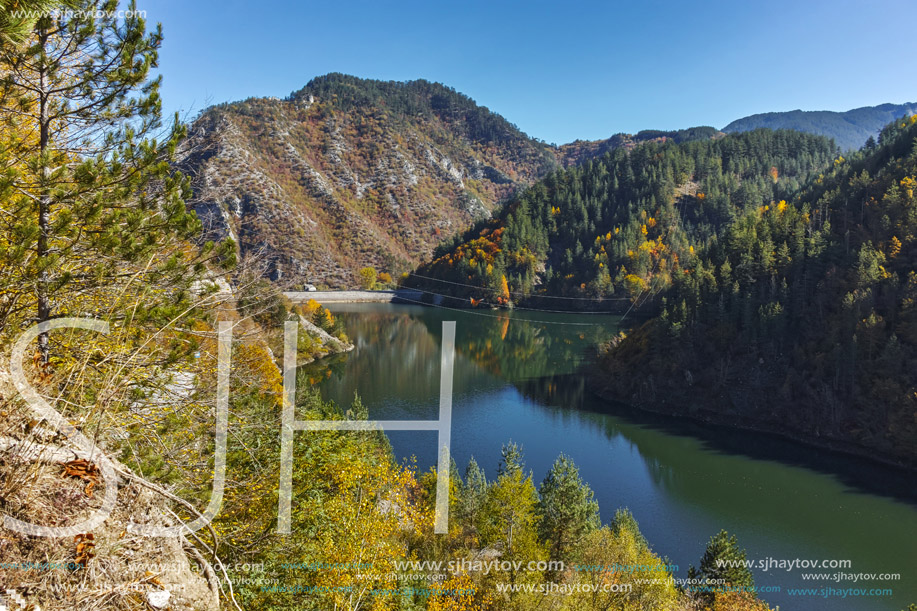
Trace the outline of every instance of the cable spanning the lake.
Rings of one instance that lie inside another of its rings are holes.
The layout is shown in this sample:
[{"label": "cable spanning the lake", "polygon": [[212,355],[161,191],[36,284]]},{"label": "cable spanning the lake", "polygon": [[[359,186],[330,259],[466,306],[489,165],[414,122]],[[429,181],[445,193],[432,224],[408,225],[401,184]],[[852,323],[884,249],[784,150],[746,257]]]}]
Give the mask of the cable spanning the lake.
[{"label": "cable spanning the lake", "polygon": [[[513,309],[537,312],[568,314],[601,315],[614,315],[614,312],[606,311],[590,311],[568,310],[552,310],[536,308],[531,308],[519,306],[513,306]],[[413,288],[411,290],[428,294],[448,299],[452,299],[465,302],[464,298],[441,294],[423,289]],[[476,302],[479,304],[499,308],[501,304],[496,304],[482,300]],[[399,295],[399,299],[405,299]],[[453,308],[460,310],[462,308]]]},{"label": "cable spanning the lake", "polygon": [[[584,323],[553,321],[543,321],[539,320],[518,318],[506,315],[493,315],[469,309],[456,308],[434,304],[427,303],[417,300],[410,299],[399,295],[397,299],[420,305],[429,306],[456,312],[491,318],[502,320],[507,320],[517,322],[526,322],[536,324],[545,324],[573,326],[598,326],[604,324],[599,322],[593,323]],[[578,312],[563,311],[560,313],[569,314],[574,314]],[[605,314],[614,315],[610,313],[602,313]]]},{"label": "cable spanning the lake", "polygon": [[[529,294],[519,291],[507,291],[511,294],[521,295],[526,298],[588,301],[594,302],[599,301],[625,301],[630,299],[627,297],[616,297],[598,298],[558,296]],[[487,290],[486,287],[482,287],[477,285],[455,282],[417,274],[413,272],[408,272],[409,275],[428,280],[483,290]]]}]

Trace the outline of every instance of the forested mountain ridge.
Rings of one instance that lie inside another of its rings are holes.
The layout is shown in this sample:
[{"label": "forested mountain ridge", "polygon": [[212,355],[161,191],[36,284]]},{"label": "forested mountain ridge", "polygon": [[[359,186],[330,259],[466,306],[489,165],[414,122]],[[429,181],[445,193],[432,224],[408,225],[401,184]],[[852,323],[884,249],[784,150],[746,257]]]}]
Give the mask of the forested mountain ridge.
[{"label": "forested mountain ridge", "polygon": [[608,349],[595,378],[603,393],[642,407],[775,432],[913,467],[917,464],[917,180],[917,116],[890,124],[882,132],[877,146],[836,161],[830,170],[810,183],[797,198],[768,208],[747,210],[721,239],[708,245],[677,279],[659,315]]},{"label": "forested mountain ridge", "polygon": [[317,283],[336,288],[356,286],[356,270],[369,264],[390,273],[411,268],[442,239],[480,218],[489,216],[496,203],[558,165],[552,148],[523,134],[509,122],[446,86],[423,81],[379,82],[332,73],[315,79],[286,99],[257,98],[209,107],[193,124],[186,158],[181,167],[194,178],[195,209],[215,235],[235,235],[243,254],[261,250],[273,280]]},{"label": "forested mountain ridge", "polygon": [[628,150],[639,144],[652,141],[661,142],[672,140],[677,143],[686,142],[692,140],[702,140],[721,137],[725,134],[712,127],[706,126],[700,126],[686,129],[665,131],[661,130],[643,130],[633,135],[621,133],[612,136],[606,139],[591,141],[578,140],[557,147],[558,157],[564,167],[580,164],[590,159],[597,158],[616,148],[622,147]]},{"label": "forested mountain ridge", "polygon": [[760,128],[781,129],[789,129],[823,135],[834,139],[843,151],[860,149],[870,137],[876,137],[884,126],[896,119],[914,114],[917,110],[917,102],[903,104],[886,104],[870,107],[862,107],[844,112],[795,110],[786,112],[773,112],[756,114],[733,121],[721,130],[727,133],[748,131]]},{"label": "forested mountain ridge", "polygon": [[585,298],[589,308],[606,299],[627,309],[632,302],[642,307],[665,289],[694,261],[695,250],[705,246],[742,214],[790,198],[805,182],[828,167],[837,156],[835,145],[826,138],[797,132],[762,130],[719,138],[678,143],[673,139],[646,142],[629,150],[616,148],[597,159],[549,175],[507,203],[497,218],[482,222],[435,251],[435,259],[404,281],[406,285],[453,297],[456,303],[492,305],[512,303],[567,308]]},{"label": "forested mountain ridge", "polygon": [[285,287],[309,282],[335,288],[354,288],[358,270],[368,265],[393,275],[417,267],[443,238],[460,232],[479,219],[488,218],[498,204],[556,168],[581,162],[618,147],[631,148],[639,142],[713,137],[718,132],[710,127],[668,132],[650,130],[631,135],[620,134],[595,142],[580,141],[559,147],[530,138],[505,119],[445,85],[425,81],[385,82],[332,73],[315,79],[285,99],[257,98],[210,107],[193,123],[181,168],[193,178],[194,208],[214,237],[234,236],[243,254],[260,253],[272,280]]}]

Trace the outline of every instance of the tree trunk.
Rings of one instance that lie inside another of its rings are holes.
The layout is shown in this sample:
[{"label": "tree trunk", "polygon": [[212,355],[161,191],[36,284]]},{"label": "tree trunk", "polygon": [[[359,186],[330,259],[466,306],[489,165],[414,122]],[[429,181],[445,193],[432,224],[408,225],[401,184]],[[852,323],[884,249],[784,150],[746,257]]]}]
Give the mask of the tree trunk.
[{"label": "tree trunk", "polygon": [[[51,197],[48,184],[50,177],[49,163],[45,155],[50,143],[49,97],[48,92],[46,57],[43,52],[39,67],[39,149],[41,169],[41,182],[39,188],[38,223],[39,233],[36,249],[36,262],[40,267],[44,267],[49,253],[49,245]],[[37,309],[37,323],[45,322],[51,318],[51,304],[49,292],[49,270],[44,268],[40,273],[36,287]],[[48,333],[42,333],[38,338],[38,342],[42,365],[49,362],[50,353]],[[43,27],[39,34],[40,45],[44,48],[49,36]]]}]

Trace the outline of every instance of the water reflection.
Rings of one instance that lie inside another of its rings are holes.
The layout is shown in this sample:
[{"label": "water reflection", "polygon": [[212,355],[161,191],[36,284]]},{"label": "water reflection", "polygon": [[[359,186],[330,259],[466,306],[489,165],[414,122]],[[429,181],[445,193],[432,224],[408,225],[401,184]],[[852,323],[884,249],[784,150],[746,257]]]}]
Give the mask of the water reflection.
[{"label": "water reflection", "polygon": [[[326,398],[347,404],[358,391],[373,418],[436,418],[439,392],[440,329],[443,320],[457,320],[453,436],[453,455],[460,466],[472,455],[494,476],[501,444],[511,439],[522,444],[536,481],[540,481],[559,452],[565,452],[575,460],[594,489],[606,521],[617,507],[629,506],[655,548],[685,570],[698,561],[708,537],[723,527],[735,533],[753,558],[850,558],[853,572],[900,572],[905,577],[892,585],[896,593],[893,599],[796,599],[778,594],[765,597],[783,609],[899,609],[916,600],[917,511],[903,501],[912,487],[909,477],[759,435],[741,434],[632,413],[596,400],[589,392],[584,377],[576,372],[591,347],[617,333],[616,318],[519,313],[496,315],[374,304],[335,307],[358,348],[346,356],[306,367]],[[397,456],[415,455],[423,467],[435,464],[435,435],[406,432],[389,435]],[[759,586],[812,587],[798,574],[755,573]],[[865,494],[871,481],[880,492],[895,498]],[[872,583],[866,587],[884,587],[890,584]]]}]

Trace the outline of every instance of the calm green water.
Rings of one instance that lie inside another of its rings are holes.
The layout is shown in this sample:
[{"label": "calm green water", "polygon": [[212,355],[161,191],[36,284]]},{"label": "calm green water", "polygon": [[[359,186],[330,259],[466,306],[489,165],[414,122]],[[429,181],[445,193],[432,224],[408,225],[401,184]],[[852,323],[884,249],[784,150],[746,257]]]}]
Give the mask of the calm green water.
[{"label": "calm green water", "polygon": [[[757,586],[779,586],[782,591],[761,595],[782,610],[899,610],[917,599],[917,506],[913,498],[914,478],[763,436],[712,431],[694,425],[634,414],[590,397],[577,370],[592,346],[617,332],[617,318],[567,314],[470,312],[385,304],[351,304],[331,308],[344,319],[357,348],[352,353],[309,366],[308,372],[318,383],[324,397],[347,405],[357,391],[374,419],[436,419],[438,412],[441,325],[443,320],[456,320],[456,358],[454,374],[453,455],[461,470],[472,455],[494,477],[502,443],[512,440],[522,445],[536,482],[540,482],[559,452],[571,455],[595,493],[606,522],[618,507],[630,508],[655,551],[679,566],[683,578],[690,564],[698,564],[708,538],[722,528],[736,534],[751,559],[850,559],[852,566],[842,569],[754,570]],[[436,463],[435,432],[393,432],[389,434],[397,456],[415,456],[423,469]],[[901,580],[865,582],[802,580],[803,572],[901,573]],[[893,596],[790,595],[788,588],[892,588]]]}]

